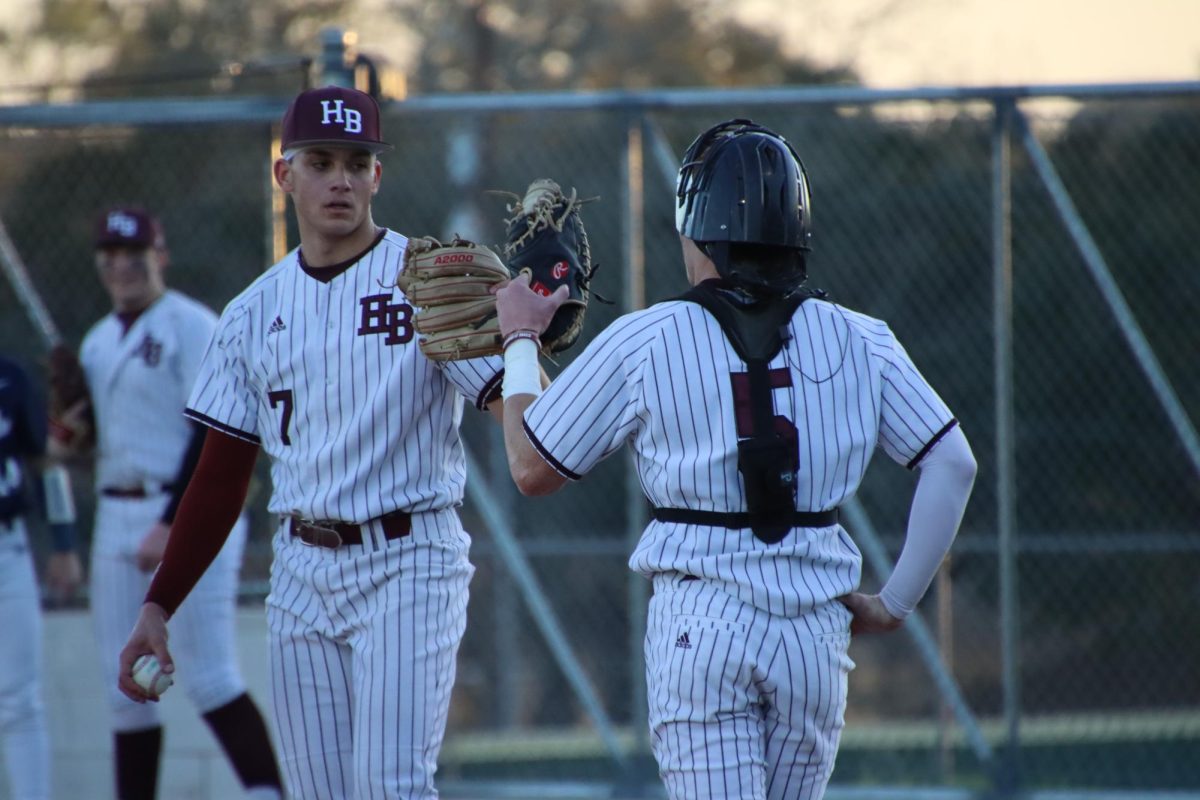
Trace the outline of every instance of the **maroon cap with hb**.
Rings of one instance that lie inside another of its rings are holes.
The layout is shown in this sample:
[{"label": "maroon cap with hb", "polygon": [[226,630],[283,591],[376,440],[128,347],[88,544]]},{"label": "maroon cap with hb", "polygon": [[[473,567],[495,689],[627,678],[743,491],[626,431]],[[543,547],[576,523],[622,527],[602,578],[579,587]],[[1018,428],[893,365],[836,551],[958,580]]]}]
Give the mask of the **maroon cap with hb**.
[{"label": "maroon cap with hb", "polygon": [[281,152],[318,145],[359,146],[375,154],[393,147],[382,141],[379,108],[374,98],[356,89],[332,86],[303,91],[293,101],[285,113],[282,122]]},{"label": "maroon cap with hb", "polygon": [[164,244],[163,230],[159,221],[141,208],[120,207],[107,210],[97,220],[94,243],[96,248],[122,246],[147,248]]}]

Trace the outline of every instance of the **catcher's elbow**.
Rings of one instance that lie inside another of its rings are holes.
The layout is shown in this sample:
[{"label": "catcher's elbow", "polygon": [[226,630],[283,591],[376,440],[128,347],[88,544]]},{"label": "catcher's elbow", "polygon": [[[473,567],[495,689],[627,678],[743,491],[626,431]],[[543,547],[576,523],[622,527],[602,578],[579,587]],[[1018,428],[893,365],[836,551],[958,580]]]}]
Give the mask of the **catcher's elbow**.
[{"label": "catcher's elbow", "polygon": [[518,460],[510,462],[510,471],[515,484],[521,493],[526,496],[544,496],[552,493],[562,486],[564,479],[539,459],[536,461],[528,461]]},{"label": "catcher's elbow", "polygon": [[553,492],[555,487],[549,486],[544,482],[539,480],[536,476],[528,472],[513,473],[514,482],[523,496],[541,496],[549,494]]}]

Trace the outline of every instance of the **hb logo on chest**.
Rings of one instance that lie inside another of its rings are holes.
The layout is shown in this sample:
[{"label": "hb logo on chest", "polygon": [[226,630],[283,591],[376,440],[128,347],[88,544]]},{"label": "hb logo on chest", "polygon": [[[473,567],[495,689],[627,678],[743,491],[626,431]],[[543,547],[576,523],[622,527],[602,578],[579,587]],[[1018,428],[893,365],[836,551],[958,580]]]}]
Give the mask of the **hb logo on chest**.
[{"label": "hb logo on chest", "polygon": [[323,117],[321,125],[339,124],[343,126],[343,130],[348,133],[362,133],[362,115],[360,111],[345,107],[343,100],[322,100],[321,105]]},{"label": "hb logo on chest", "polygon": [[360,309],[360,325],[357,331],[358,336],[384,334],[384,344],[389,346],[410,342],[414,333],[411,321],[413,311],[412,306],[406,303],[391,303],[392,296],[388,293],[364,296],[359,299]]},{"label": "hb logo on chest", "polygon": [[148,367],[155,367],[160,363],[163,347],[163,343],[153,339],[151,335],[147,334],[132,353],[134,357],[142,359]]}]

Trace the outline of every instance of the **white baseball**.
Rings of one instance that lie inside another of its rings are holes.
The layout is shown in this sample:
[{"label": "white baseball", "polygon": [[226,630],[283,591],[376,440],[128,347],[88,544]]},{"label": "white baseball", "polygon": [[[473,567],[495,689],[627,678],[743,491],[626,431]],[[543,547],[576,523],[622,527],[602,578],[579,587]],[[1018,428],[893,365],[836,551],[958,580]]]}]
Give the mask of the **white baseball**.
[{"label": "white baseball", "polygon": [[154,655],[148,654],[138,658],[133,665],[132,677],[135,683],[149,695],[157,697],[173,684],[173,675],[162,672],[160,664]]}]

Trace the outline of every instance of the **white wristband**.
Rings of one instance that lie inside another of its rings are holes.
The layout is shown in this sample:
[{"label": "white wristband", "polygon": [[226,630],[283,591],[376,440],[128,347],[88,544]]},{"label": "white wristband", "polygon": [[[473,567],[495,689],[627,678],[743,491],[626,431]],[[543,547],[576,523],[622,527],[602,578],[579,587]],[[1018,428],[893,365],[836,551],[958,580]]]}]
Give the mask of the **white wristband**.
[{"label": "white wristband", "polygon": [[515,395],[521,394],[540,395],[542,390],[540,369],[538,359],[538,347],[533,339],[523,338],[512,342],[504,351],[505,374],[503,379],[502,396],[505,400]]},{"label": "white wristband", "polygon": [[69,475],[64,467],[60,465],[52,465],[43,470],[42,477],[46,508],[47,521],[53,524],[73,524],[76,520],[76,513]]}]

